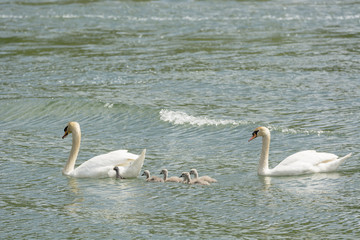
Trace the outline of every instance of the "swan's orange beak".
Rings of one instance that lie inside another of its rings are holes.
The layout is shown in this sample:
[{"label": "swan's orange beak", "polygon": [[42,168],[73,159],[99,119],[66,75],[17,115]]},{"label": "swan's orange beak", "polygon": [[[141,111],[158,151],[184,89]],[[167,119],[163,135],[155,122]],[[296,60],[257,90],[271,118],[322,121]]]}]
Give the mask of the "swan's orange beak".
[{"label": "swan's orange beak", "polygon": [[256,138],[258,136],[254,135],[247,141],[249,142]]},{"label": "swan's orange beak", "polygon": [[258,134],[259,130],[257,130],[253,132],[252,135],[252,137],[247,141],[249,142],[256,138],[257,136],[257,132]]},{"label": "swan's orange beak", "polygon": [[63,140],[68,134],[68,132],[66,131],[62,138]]},{"label": "swan's orange beak", "polygon": [[68,127],[67,125],[64,129],[64,133],[65,132],[62,138],[63,139],[69,134]]}]

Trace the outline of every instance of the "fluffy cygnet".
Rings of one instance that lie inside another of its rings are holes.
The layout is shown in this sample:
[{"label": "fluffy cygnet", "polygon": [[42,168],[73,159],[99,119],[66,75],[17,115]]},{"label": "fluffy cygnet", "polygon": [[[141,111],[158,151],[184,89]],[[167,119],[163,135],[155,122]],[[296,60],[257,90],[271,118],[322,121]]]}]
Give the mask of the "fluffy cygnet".
[{"label": "fluffy cygnet", "polygon": [[142,176],[146,176],[146,181],[149,182],[164,182],[164,180],[162,178],[155,176],[150,177],[150,172],[147,170],[145,170],[142,175]]},{"label": "fluffy cygnet", "polygon": [[191,169],[190,172],[190,174],[194,175],[194,179],[197,179],[205,181],[211,183],[217,182],[217,180],[208,176],[201,176],[200,178],[196,169]]},{"label": "fluffy cygnet", "polygon": [[119,179],[125,179],[120,175],[119,171],[119,168],[117,166],[112,169],[116,171],[116,178]]},{"label": "fluffy cygnet", "polygon": [[163,170],[159,173],[161,174],[165,175],[164,176],[163,180],[166,182],[182,182],[183,180],[184,179],[174,176],[169,178],[168,175],[168,170],[166,169],[161,169]]},{"label": "fluffy cygnet", "polygon": [[183,172],[181,176],[179,176],[184,178],[184,183],[189,184],[196,184],[205,185],[209,185],[211,184],[207,182],[202,180],[196,179],[191,180],[193,179],[191,179],[190,174],[189,172]]}]

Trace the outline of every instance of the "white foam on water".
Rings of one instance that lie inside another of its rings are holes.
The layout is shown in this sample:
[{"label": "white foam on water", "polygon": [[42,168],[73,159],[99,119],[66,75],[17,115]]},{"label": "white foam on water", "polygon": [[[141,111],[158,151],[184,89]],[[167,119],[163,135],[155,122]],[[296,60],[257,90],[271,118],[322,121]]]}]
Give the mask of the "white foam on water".
[{"label": "white foam on water", "polygon": [[211,119],[210,119],[206,117],[197,117],[189,115],[187,113],[180,111],[174,111],[163,109],[160,112],[160,119],[163,121],[171,123],[177,125],[182,125],[187,124],[199,126],[205,126],[203,125],[210,126],[229,125],[233,125],[250,124],[250,122],[237,121],[233,120]]},{"label": "white foam on water", "polygon": [[107,108],[112,108],[113,107],[113,103],[105,103],[104,107]]},{"label": "white foam on water", "polygon": [[273,126],[271,125],[266,127],[269,128],[270,131],[277,131],[281,132],[285,134],[299,134],[312,135],[314,134],[319,136],[322,134],[328,133],[328,132],[320,130],[316,130],[298,129],[294,129],[283,127]]},{"label": "white foam on water", "polygon": [[[255,125],[260,126],[264,124],[248,121],[241,121],[218,119],[210,119],[206,117],[199,117],[193,116],[181,111],[173,111],[165,109],[162,109],[159,114],[160,114],[160,120],[171,123],[175,125],[182,125],[187,124],[195,126],[220,126],[229,125],[233,126],[244,125]],[[281,132],[285,134],[299,134],[312,135],[314,134],[319,136],[323,134],[329,133],[326,131],[318,130],[298,129],[288,128],[279,126],[269,125],[265,124],[266,127],[270,129],[270,131],[276,131]]]}]

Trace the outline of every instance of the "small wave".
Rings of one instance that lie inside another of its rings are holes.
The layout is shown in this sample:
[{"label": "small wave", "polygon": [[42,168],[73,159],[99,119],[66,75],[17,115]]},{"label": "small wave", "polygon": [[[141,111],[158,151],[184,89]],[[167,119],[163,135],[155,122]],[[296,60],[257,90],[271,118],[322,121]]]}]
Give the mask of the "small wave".
[{"label": "small wave", "polygon": [[108,109],[113,108],[114,104],[112,103],[105,103],[104,107],[106,108],[110,108]]},{"label": "small wave", "polygon": [[270,125],[266,127],[268,127],[270,131],[276,131],[281,132],[285,134],[296,134],[313,135],[317,135],[319,136],[323,134],[329,134],[329,132],[321,130],[317,130],[301,129],[297,129],[282,127]]},{"label": "small wave", "polygon": [[241,121],[229,120],[210,119],[206,117],[197,117],[189,115],[187,113],[179,111],[174,111],[163,109],[160,112],[160,118],[162,121],[169,122],[176,125],[182,125],[187,124],[199,126],[203,126],[204,125],[209,126],[230,125],[237,125],[250,124],[250,122]]},{"label": "small wave", "polygon": [[317,135],[319,136],[323,134],[330,134],[330,132],[321,130],[303,129],[299,129],[276,126],[270,124],[266,124],[249,121],[221,120],[223,119],[210,119],[206,117],[197,117],[189,115],[187,113],[180,111],[174,111],[163,109],[160,112],[160,120],[171,123],[175,125],[182,125],[187,124],[197,126],[220,126],[229,125],[233,126],[244,125],[252,125],[261,126],[263,125],[270,129],[270,131],[276,131],[281,133],[294,135],[298,134],[311,135]]}]

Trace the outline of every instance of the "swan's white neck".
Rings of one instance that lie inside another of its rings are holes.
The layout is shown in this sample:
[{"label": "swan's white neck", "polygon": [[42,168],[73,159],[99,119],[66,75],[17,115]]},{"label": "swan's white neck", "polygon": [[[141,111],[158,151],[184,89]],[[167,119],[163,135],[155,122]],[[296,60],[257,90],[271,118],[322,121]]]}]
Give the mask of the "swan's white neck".
[{"label": "swan's white neck", "polygon": [[267,175],[269,171],[268,162],[269,153],[270,141],[270,131],[269,133],[263,136],[262,139],[262,150],[258,167],[258,174],[261,175]]},{"label": "swan's white neck", "polygon": [[81,132],[80,127],[75,127],[77,128],[72,129],[72,146],[68,160],[62,172],[63,172],[64,175],[70,175],[70,174],[74,169],[76,160],[79,152],[81,140]]}]

